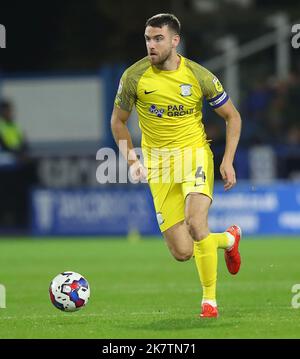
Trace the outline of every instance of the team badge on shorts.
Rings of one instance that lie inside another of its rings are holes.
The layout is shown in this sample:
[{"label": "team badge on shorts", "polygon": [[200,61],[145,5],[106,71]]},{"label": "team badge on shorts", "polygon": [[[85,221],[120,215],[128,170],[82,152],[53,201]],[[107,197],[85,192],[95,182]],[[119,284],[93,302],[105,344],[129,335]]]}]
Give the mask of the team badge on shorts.
[{"label": "team badge on shorts", "polygon": [[158,212],[156,213],[157,221],[160,227],[164,222],[164,220],[161,212]]},{"label": "team badge on shorts", "polygon": [[188,84],[182,84],[180,85],[181,91],[181,96],[185,97],[187,96],[191,96],[192,92],[191,94],[191,89],[192,85]]}]

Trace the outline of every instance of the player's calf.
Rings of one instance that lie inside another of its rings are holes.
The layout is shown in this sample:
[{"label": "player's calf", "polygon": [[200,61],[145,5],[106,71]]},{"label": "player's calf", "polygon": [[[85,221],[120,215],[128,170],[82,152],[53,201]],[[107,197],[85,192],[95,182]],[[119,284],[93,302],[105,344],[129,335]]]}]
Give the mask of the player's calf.
[{"label": "player's calf", "polygon": [[203,223],[197,218],[194,219],[193,217],[186,220],[186,223],[188,231],[191,237],[194,241],[199,241],[205,239],[209,234],[207,223]]}]

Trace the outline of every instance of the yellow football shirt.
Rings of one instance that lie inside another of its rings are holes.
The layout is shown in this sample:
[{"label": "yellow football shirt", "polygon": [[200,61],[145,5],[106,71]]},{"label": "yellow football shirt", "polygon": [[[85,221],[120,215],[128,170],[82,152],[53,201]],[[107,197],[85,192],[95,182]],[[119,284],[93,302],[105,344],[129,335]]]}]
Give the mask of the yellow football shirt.
[{"label": "yellow football shirt", "polygon": [[210,72],[200,65],[180,55],[181,60],[178,69],[171,71],[160,70],[152,66],[147,56],[131,66],[123,73],[115,100],[115,105],[124,110],[130,112],[135,104],[138,115],[142,136],[142,149],[148,149],[158,148],[181,149],[191,146],[204,146],[207,142],[202,117],[203,98],[206,98],[212,108],[220,107],[228,100],[228,96],[217,78]]}]

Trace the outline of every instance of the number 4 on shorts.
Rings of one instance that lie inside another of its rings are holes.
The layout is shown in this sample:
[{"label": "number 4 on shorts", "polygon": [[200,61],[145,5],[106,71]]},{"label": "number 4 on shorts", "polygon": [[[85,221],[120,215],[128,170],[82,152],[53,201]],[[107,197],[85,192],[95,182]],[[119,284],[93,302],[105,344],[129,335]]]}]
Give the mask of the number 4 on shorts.
[{"label": "number 4 on shorts", "polygon": [[[206,180],[206,178],[204,170],[203,171],[202,166],[199,166],[196,171],[195,175],[196,181],[195,186],[198,186],[204,184]],[[202,179],[201,183],[199,183],[198,179]]]}]

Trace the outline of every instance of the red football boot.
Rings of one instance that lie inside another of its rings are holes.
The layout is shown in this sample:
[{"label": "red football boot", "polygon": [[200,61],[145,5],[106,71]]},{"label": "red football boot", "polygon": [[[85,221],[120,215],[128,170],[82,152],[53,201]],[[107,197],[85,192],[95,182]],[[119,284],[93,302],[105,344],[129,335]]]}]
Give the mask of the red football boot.
[{"label": "red football boot", "polygon": [[227,267],[229,272],[234,275],[237,274],[240,268],[241,260],[240,254],[238,249],[239,247],[239,243],[242,235],[240,226],[234,225],[230,227],[225,231],[227,232],[234,236],[235,240],[234,244],[233,244],[232,248],[228,249],[225,249],[224,254]]},{"label": "red football boot", "polygon": [[214,318],[218,317],[218,310],[216,306],[213,306],[208,303],[203,303],[202,306],[202,310],[200,316],[200,318]]}]

